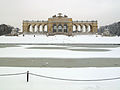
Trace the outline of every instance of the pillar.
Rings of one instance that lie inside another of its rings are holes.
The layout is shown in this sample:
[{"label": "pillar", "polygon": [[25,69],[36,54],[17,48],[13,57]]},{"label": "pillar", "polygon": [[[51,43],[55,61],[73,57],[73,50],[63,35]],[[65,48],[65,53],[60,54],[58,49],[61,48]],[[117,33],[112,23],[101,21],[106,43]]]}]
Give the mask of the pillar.
[{"label": "pillar", "polygon": [[23,23],[22,30],[23,28],[23,32],[29,32],[29,28],[28,30],[29,25],[27,23]]},{"label": "pillar", "polygon": [[97,33],[97,28],[98,30],[97,26],[92,26],[91,32],[93,33]]},{"label": "pillar", "polygon": [[42,25],[42,33],[44,33],[44,25]]},{"label": "pillar", "polygon": [[97,21],[94,21],[93,25],[92,26],[92,31],[93,33],[97,33],[98,29]]},{"label": "pillar", "polygon": [[62,33],[64,33],[64,24],[60,24],[62,25]]},{"label": "pillar", "polygon": [[76,32],[78,32],[78,25],[76,25]]},{"label": "pillar", "polygon": [[37,32],[41,32],[38,30],[40,29],[40,25],[38,25],[37,28]]},{"label": "pillar", "polygon": [[56,24],[57,29],[56,30],[57,34],[58,32],[58,24]]},{"label": "pillar", "polygon": [[53,30],[51,27],[53,27],[53,24],[49,23],[48,24],[48,29],[47,27],[48,31],[48,35],[49,34],[54,31]]},{"label": "pillar", "polygon": [[86,32],[88,32],[88,27],[89,26],[85,25]]},{"label": "pillar", "polygon": [[80,25],[81,32],[83,32],[83,27],[84,26]]},{"label": "pillar", "polygon": [[94,28],[94,33],[97,33],[98,29],[98,27],[96,25]]},{"label": "pillar", "polygon": [[[54,33],[53,32],[53,26],[51,24],[50,28],[50,32]],[[47,27],[47,29],[48,29],[48,28]]]}]

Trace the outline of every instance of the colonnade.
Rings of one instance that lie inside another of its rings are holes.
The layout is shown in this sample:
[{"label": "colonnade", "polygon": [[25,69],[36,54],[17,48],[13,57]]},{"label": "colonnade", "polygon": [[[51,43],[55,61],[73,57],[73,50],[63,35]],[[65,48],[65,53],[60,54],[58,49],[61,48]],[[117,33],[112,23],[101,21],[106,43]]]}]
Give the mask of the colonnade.
[{"label": "colonnade", "polygon": [[92,32],[92,26],[90,25],[73,25],[73,32]]},{"label": "colonnade", "polygon": [[96,33],[98,28],[97,23],[97,21],[74,21],[66,23],[64,22],[60,23],[56,22],[58,23],[54,22],[53,24],[53,22],[43,21],[24,21],[23,24],[23,32],[32,32],[32,33],[36,32],[40,33],[39,32],[43,33],[47,32],[45,33],[57,33],[55,34],[60,33],[64,33],[62,34],[66,33],[70,33],[72,30],[72,33],[81,32],[79,33],[83,32],[90,33],[88,32],[92,33]]},{"label": "colonnade", "polygon": [[88,33],[89,32],[96,33],[98,29],[97,21],[74,21],[73,24],[73,32],[84,32]]},{"label": "colonnade", "polygon": [[32,24],[34,25],[29,25],[28,28],[28,32],[34,32],[32,33],[36,32],[40,32],[38,33],[43,32],[41,33],[47,32],[47,25],[46,24],[40,25],[38,25],[34,24],[36,25]]}]

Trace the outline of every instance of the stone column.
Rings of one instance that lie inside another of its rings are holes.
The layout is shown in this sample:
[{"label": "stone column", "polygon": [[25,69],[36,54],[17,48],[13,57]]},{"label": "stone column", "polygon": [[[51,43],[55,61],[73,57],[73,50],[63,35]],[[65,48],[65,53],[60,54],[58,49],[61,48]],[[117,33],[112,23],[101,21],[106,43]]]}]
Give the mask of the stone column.
[{"label": "stone column", "polygon": [[56,24],[56,31],[58,34],[58,24]]},{"label": "stone column", "polygon": [[38,30],[40,29],[40,25],[38,25],[37,28],[37,32],[41,32]]},{"label": "stone column", "polygon": [[81,32],[83,32],[83,27],[84,26],[80,25]]},{"label": "stone column", "polygon": [[44,25],[42,25],[42,33],[44,33]]},{"label": "stone column", "polygon": [[29,25],[27,26],[26,27],[27,32],[30,32],[30,26]]},{"label": "stone column", "polygon": [[92,28],[91,32],[93,33],[97,33],[98,27],[96,26],[92,26]]},{"label": "stone column", "polygon": [[93,26],[91,26],[90,31],[91,32],[93,32]]},{"label": "stone column", "polygon": [[51,28],[53,25],[54,24],[48,23],[48,29],[47,27],[48,31],[48,35],[51,34],[51,30],[52,32]]},{"label": "stone column", "polygon": [[76,25],[76,32],[78,32],[78,25]]},{"label": "stone column", "polygon": [[92,24],[92,31],[93,33],[97,33],[98,27],[97,21],[93,21],[95,22]]},{"label": "stone column", "polygon": [[62,33],[64,33],[64,24],[62,24]]},{"label": "stone column", "polygon": [[89,26],[85,25],[86,32],[88,32],[88,27]]},{"label": "stone column", "polygon": [[96,25],[94,28],[94,33],[97,33],[98,27]]},{"label": "stone column", "polygon": [[27,32],[27,30],[26,26],[23,25],[23,32]]},{"label": "stone column", "polygon": [[23,32],[29,32],[29,27],[28,29],[29,26],[27,24],[23,23],[22,29],[23,27]]},{"label": "stone column", "polygon": [[52,30],[50,30],[53,34],[53,26],[52,24],[50,28]]},{"label": "stone column", "polygon": [[34,34],[35,31],[35,26],[32,26],[32,30]]}]

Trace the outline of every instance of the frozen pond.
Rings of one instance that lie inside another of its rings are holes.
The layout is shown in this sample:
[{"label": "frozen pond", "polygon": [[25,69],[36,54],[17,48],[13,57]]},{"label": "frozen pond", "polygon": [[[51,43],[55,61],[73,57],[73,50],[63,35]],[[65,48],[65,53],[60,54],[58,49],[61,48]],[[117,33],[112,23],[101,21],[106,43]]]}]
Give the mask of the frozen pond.
[{"label": "frozen pond", "polygon": [[89,45],[85,44],[81,45],[74,44],[66,45],[29,45],[9,44],[0,44],[0,51],[1,49],[0,56],[0,66],[26,67],[67,67],[71,68],[76,67],[120,67],[120,58],[119,53],[120,49],[120,45]]}]

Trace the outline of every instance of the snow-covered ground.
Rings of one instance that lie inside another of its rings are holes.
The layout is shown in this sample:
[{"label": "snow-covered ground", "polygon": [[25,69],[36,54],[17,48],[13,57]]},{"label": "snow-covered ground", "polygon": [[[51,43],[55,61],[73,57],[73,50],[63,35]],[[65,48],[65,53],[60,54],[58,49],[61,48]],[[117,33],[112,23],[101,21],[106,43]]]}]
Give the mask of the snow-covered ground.
[{"label": "snow-covered ground", "polygon": [[[7,44],[9,45],[0,45],[0,58],[51,58],[120,58],[119,51],[120,53],[120,49],[119,45],[117,46],[97,46],[97,47],[93,45],[92,47],[86,46],[81,46],[61,45],[12,45],[14,46]],[[59,80],[47,79],[30,75],[30,80],[27,84],[26,79],[26,74],[22,74],[24,75],[12,76],[0,76],[0,90],[120,90],[120,80],[107,81],[95,82],[81,82],[63,81]],[[0,67],[0,75],[3,74],[16,73],[29,71],[32,73],[34,73],[47,76],[59,78],[70,79],[83,79],[87,80],[94,79],[100,79],[109,78],[120,77],[120,69],[119,67],[113,68],[46,68],[20,67]],[[34,37],[30,35],[24,37],[22,36],[14,37],[10,37],[0,36],[0,43],[34,43],[63,43],[72,43],[76,44],[80,43],[87,44],[120,44],[120,38],[118,37],[103,37],[99,36],[99,37],[89,35],[83,36],[76,36],[72,37],[64,36],[52,36],[48,37],[44,36],[38,36]]]},{"label": "snow-covered ground", "polygon": [[[119,51],[120,53],[120,49],[119,45],[116,47],[103,46],[97,47],[93,45],[92,47],[86,46],[85,45],[81,46],[74,46],[66,45],[61,46],[55,45],[18,45],[19,47],[10,46],[6,46],[6,48],[1,48],[5,46],[6,45],[2,45],[1,47],[0,45],[0,57],[24,57],[47,58],[120,58]],[[8,36],[0,36],[0,44],[3,43],[9,44],[10,43],[31,43],[35,44],[40,43],[42,44],[47,43],[51,44],[52,43],[69,43],[80,44],[84,43],[92,44],[96,43],[97,44],[120,44],[120,38],[118,37],[103,37],[99,36],[97,37],[94,35],[82,35],[71,37],[60,35],[54,36],[50,36],[48,37],[44,35],[38,35],[35,37],[32,36],[34,35],[25,35],[25,37],[23,37],[22,35],[17,37],[15,36],[12,37]]]},{"label": "snow-covered ground", "polygon": [[89,44],[88,43],[92,44],[90,43],[95,44],[93,43],[97,44],[95,43],[102,44],[120,44],[120,37],[104,37],[100,36],[96,37],[96,35],[77,35],[72,37],[71,35],[70,37],[62,35],[50,36],[47,37],[46,35],[36,35],[34,38],[34,35],[25,35],[24,37],[21,35],[17,37],[13,36],[14,37],[6,36],[0,36],[0,43],[75,43],[73,44],[78,43],[82,43],[87,44],[85,43]]},{"label": "snow-covered ground", "polygon": [[[26,78],[26,74],[22,74],[24,75],[12,76],[0,76],[0,90],[120,90],[120,80],[107,81],[91,82],[67,81],[58,80],[42,78],[43,77],[38,77],[31,75],[30,76],[29,82],[27,84]],[[31,73],[35,73],[38,74],[52,77],[68,79],[86,79],[84,80],[97,79],[112,78],[119,77],[120,75],[120,68],[28,68],[10,67],[1,67],[0,70],[0,74],[18,73],[25,72],[29,70]]]},{"label": "snow-covered ground", "polygon": [[120,53],[120,49],[119,45],[118,47],[110,46],[112,47],[98,47],[92,46],[94,47],[89,47],[85,46],[87,47],[70,46],[66,46],[50,45],[19,45],[16,47],[9,47],[9,44],[8,47],[4,48],[0,48],[0,55],[1,59],[3,57],[9,57],[13,58],[11,57],[18,58],[120,58],[119,51]]}]

